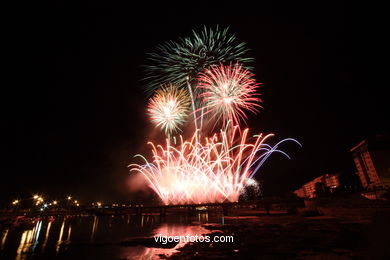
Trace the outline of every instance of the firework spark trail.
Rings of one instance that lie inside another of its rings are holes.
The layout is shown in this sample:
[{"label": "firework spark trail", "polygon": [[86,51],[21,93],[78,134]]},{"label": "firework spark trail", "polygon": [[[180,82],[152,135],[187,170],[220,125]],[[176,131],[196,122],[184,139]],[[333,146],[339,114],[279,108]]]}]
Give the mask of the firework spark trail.
[{"label": "firework spark trail", "polygon": [[191,85],[188,80],[190,79],[187,76],[187,89],[188,89],[191,101],[192,112],[194,119],[194,123],[195,129],[198,129],[197,120],[195,105],[195,102],[193,93]]},{"label": "firework spark trail", "polygon": [[[221,30],[218,26],[214,29],[205,27],[201,32],[193,31],[192,36],[168,42],[157,47],[158,53],[148,53],[148,60],[155,64],[145,66],[148,92],[156,94],[149,100],[148,111],[154,124],[165,132],[168,138],[165,145],[156,145],[149,141],[153,156],[151,162],[141,155],[135,156],[143,159],[143,164],[130,164],[130,172],[136,172],[142,175],[164,204],[186,204],[237,201],[246,186],[250,185],[252,178],[271,154],[278,152],[289,158],[287,154],[277,148],[287,141],[299,142],[290,138],[283,140],[272,146],[264,142],[274,134],[265,135],[256,135],[253,140],[248,137],[248,129],[242,130],[240,126],[247,118],[246,112],[256,113],[261,106],[260,94],[256,92],[260,84],[256,82],[249,66],[253,59],[246,56],[248,49],[244,43],[237,43],[234,35],[228,33],[228,28]],[[179,131],[185,123],[189,112],[193,115],[195,128],[193,137],[186,141],[173,135],[173,145],[170,140],[171,133]],[[222,127],[220,133],[206,138],[205,129],[214,130],[217,126]],[[172,82],[172,84],[160,87],[161,83]]]},{"label": "firework spark trail", "polygon": [[200,31],[193,31],[191,36],[179,39],[179,41],[170,41],[160,45],[157,48],[157,52],[152,53],[148,53],[148,60],[153,63],[145,66],[147,89],[149,93],[153,93],[154,90],[158,89],[161,83],[170,82],[180,87],[185,87],[187,79],[192,84],[200,72],[213,66],[222,63],[228,63],[232,61],[245,64],[246,68],[251,69],[249,65],[254,59],[246,56],[249,50],[244,42],[236,42],[236,36],[230,33],[228,28],[221,29],[218,25],[214,28],[209,28],[205,27]]},{"label": "firework spark trail", "polygon": [[180,130],[179,127],[185,123],[186,118],[189,113],[190,100],[188,95],[186,91],[178,88],[171,84],[163,85],[158,89],[153,97],[149,100],[148,107],[148,112],[151,118],[152,122],[156,124],[156,127],[160,127],[168,136],[173,132]]},{"label": "firework spark trail", "polygon": [[242,68],[242,65],[237,63],[234,65],[225,66],[221,63],[220,66],[215,66],[205,72],[199,74],[197,88],[200,93],[199,97],[201,100],[201,109],[204,110],[203,116],[208,116],[210,121],[214,121],[214,129],[217,123],[222,121],[222,129],[232,125],[238,125],[247,118],[245,110],[255,113],[261,108],[259,94],[256,92],[259,87],[259,83],[256,82],[251,73],[247,70]]},{"label": "firework spark trail", "polygon": [[270,154],[274,152],[280,152],[285,155],[282,151],[265,143],[265,141],[273,135],[271,134],[265,136],[259,135],[255,138],[254,142],[248,142],[247,137],[249,129],[244,129],[240,138],[238,128],[236,125],[230,135],[222,130],[219,135],[215,134],[209,138],[205,138],[203,143],[198,142],[196,137],[197,133],[188,141],[184,141],[180,136],[181,144],[177,147],[172,147],[168,141],[165,147],[148,142],[152,146],[153,161],[149,162],[146,158],[141,155],[136,155],[145,161],[144,165],[134,164],[129,165],[131,171],[138,172],[142,174],[148,182],[150,187],[156,192],[165,205],[172,204],[217,203],[228,201],[233,202],[238,201],[239,196],[246,184],[246,181],[258,171],[259,167]]}]

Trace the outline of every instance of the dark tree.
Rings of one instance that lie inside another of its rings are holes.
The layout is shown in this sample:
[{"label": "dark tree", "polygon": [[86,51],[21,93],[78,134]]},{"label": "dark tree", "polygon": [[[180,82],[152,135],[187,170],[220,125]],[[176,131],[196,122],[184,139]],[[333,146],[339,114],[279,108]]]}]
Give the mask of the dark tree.
[{"label": "dark tree", "polygon": [[324,183],[320,182],[317,182],[315,185],[315,190],[314,194],[318,197],[322,197],[330,195],[330,191],[329,187],[327,187]]}]

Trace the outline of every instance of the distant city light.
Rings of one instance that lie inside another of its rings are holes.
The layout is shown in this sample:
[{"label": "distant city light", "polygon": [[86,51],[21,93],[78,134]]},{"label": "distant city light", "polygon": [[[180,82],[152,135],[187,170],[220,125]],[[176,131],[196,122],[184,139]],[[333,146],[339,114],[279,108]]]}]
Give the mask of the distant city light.
[{"label": "distant city light", "polygon": [[[46,201],[42,194],[41,195],[36,194],[31,197],[28,198],[33,198],[33,205],[35,205],[37,210],[42,211],[43,211],[54,208],[54,207],[57,209],[62,206],[61,201],[57,200],[50,200],[48,199],[49,195],[45,195],[47,196]],[[82,204],[85,205],[90,205],[93,207],[104,208],[108,208],[132,206],[115,202],[111,204],[107,204],[107,205],[100,201],[96,201],[94,202],[89,202],[86,204]],[[64,198],[68,201],[68,207],[70,202],[74,207],[81,207],[81,202],[78,200],[72,199],[72,196],[67,196]],[[12,206],[17,207],[15,206],[19,204],[23,201],[20,199],[15,199],[10,202]]]}]

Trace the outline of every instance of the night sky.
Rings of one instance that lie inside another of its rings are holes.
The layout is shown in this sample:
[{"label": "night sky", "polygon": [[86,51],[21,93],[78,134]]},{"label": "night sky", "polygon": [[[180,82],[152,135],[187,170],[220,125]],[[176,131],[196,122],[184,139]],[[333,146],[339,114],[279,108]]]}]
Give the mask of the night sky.
[{"label": "night sky", "polygon": [[3,91],[2,101],[4,116],[1,121],[2,151],[0,194],[2,201],[39,192],[59,198],[71,193],[82,201],[95,200],[131,200],[125,185],[128,174],[127,164],[134,162],[133,155],[146,152],[146,140],[161,141],[163,136],[147,120],[142,66],[145,62],[145,53],[154,51],[155,46],[168,40],[190,35],[192,29],[200,29],[204,26],[230,26],[230,32],[236,34],[238,40],[246,42],[251,51],[249,55],[255,58],[254,67],[257,80],[263,84],[260,90],[264,108],[247,122],[254,132],[275,133],[274,141],[293,136],[303,144],[302,149],[292,144],[283,148],[292,157],[291,161],[277,154],[265,164],[261,174],[264,179],[264,192],[270,195],[281,194],[294,189],[310,179],[326,173],[355,171],[349,149],[367,136],[389,133],[387,97],[384,84],[374,83],[375,74],[367,72],[373,67],[371,56],[377,55],[374,34],[370,27],[369,18],[342,2],[320,6],[306,5],[276,5],[208,7],[161,10],[157,6],[152,10],[131,5],[113,6],[97,5],[92,0],[90,4],[71,6],[59,3],[47,9],[24,10],[22,15],[12,20],[6,31],[7,68],[4,72],[11,79],[1,87],[10,90],[10,95]]}]

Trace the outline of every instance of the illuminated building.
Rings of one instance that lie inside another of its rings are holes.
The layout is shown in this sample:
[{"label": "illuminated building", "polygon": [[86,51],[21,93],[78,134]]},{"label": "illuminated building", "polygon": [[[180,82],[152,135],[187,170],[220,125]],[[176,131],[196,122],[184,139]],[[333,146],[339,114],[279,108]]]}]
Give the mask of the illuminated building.
[{"label": "illuminated building", "polygon": [[305,184],[300,188],[293,192],[299,197],[304,198],[312,198],[316,197],[315,190],[316,192],[316,184],[319,183],[323,183],[325,187],[328,187],[330,192],[334,189],[339,187],[340,185],[339,174],[325,174],[321,176],[320,176]]},{"label": "illuminated building", "polygon": [[368,138],[362,141],[357,145],[351,149],[351,150],[361,183],[364,188],[369,189],[388,188],[390,185],[390,136],[377,136],[373,138]]}]

